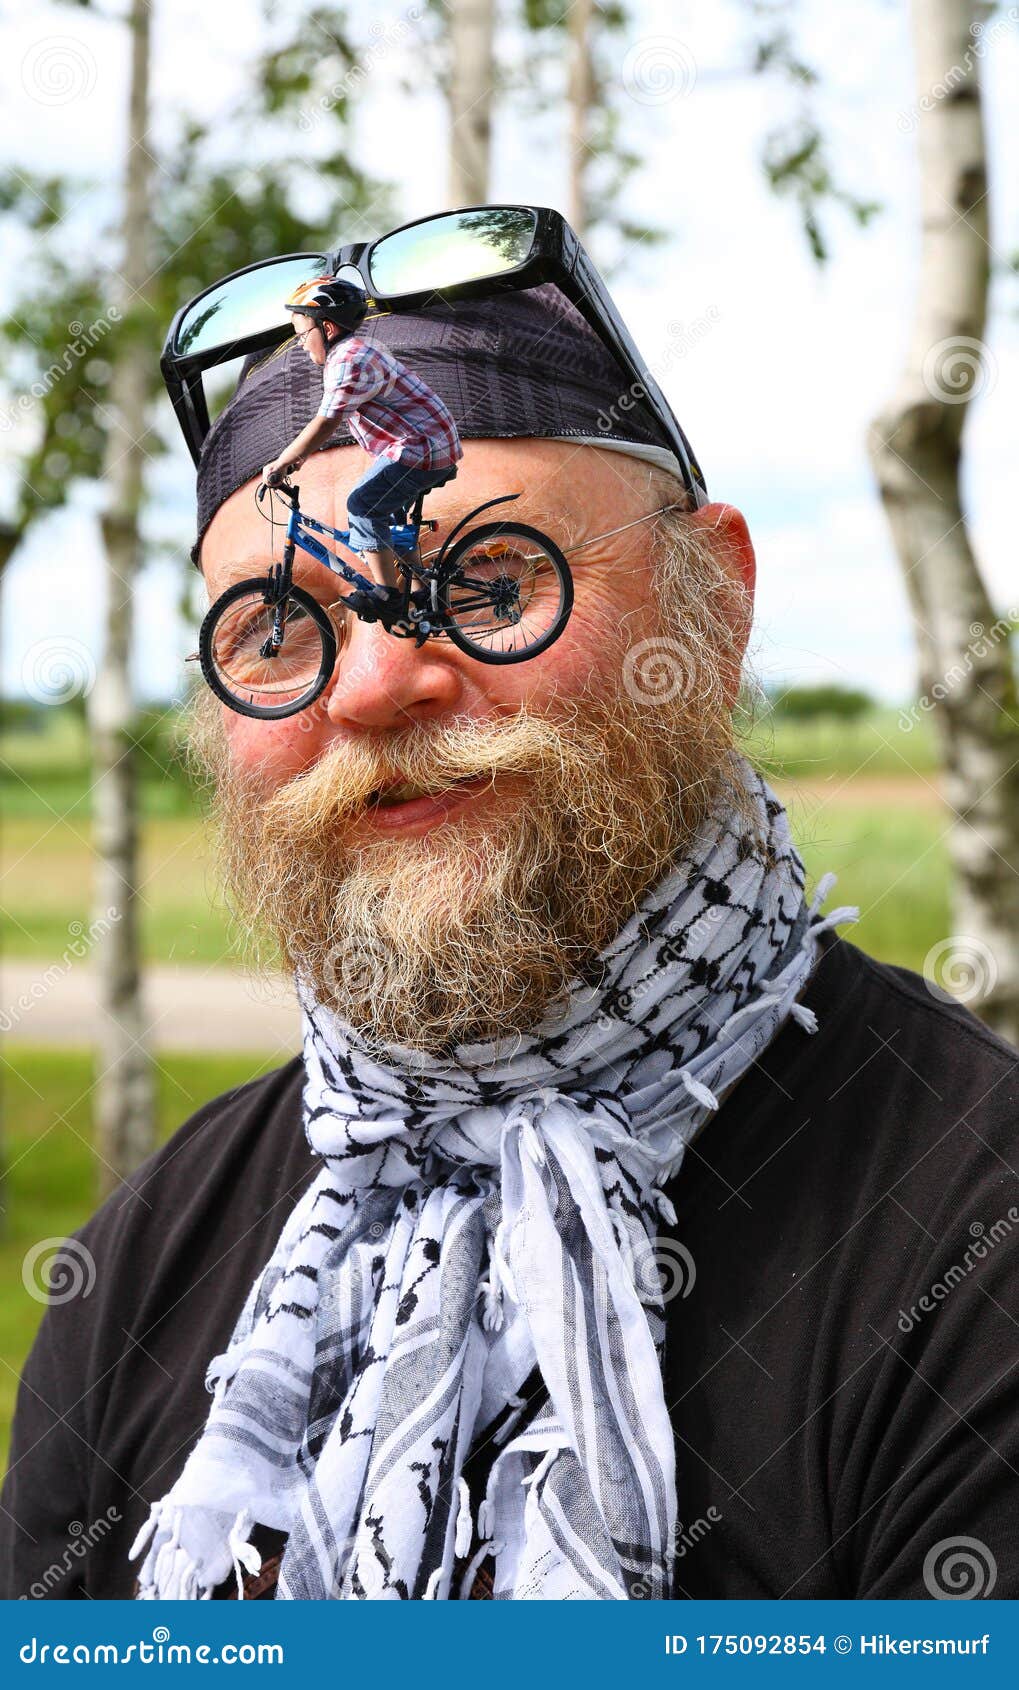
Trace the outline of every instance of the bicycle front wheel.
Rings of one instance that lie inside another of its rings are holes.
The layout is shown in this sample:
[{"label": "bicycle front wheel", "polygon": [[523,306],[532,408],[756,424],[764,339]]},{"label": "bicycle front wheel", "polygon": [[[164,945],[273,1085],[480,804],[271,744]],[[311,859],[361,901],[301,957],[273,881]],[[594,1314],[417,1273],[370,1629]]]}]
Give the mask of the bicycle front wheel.
[{"label": "bicycle front wheel", "polygon": [[438,597],[447,619],[443,629],[453,644],[468,655],[489,665],[523,662],[546,651],[563,632],[573,607],[573,579],[565,556],[558,546],[539,531],[523,524],[494,522],[469,531],[456,541],[444,561]]},{"label": "bicycle front wheel", "polygon": [[203,677],[216,695],[235,712],[248,717],[271,720],[285,718],[306,708],[322,693],[335,667],[338,646],[334,627],[325,609],[308,593],[292,585],[281,608],[282,642],[275,642],[277,609],[267,589],[266,577],[238,582],[213,603],[200,628],[199,653]]}]

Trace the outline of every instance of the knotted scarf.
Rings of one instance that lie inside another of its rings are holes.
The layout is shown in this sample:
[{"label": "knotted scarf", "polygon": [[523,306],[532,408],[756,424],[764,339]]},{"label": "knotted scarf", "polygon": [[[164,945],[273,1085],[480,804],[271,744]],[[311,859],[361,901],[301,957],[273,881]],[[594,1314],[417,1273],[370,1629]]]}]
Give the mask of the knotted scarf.
[{"label": "knotted scarf", "polygon": [[[791,1015],[809,1033],[817,1021],[796,999],[811,972],[820,932],[857,912],[818,913],[833,877],[825,877],[810,908],[782,804],[747,767],[755,819],[719,816],[644,899],[560,1009],[522,1038],[458,1046],[441,1059],[360,1038],[297,982],[304,1015],[304,1131],[322,1167],[290,1216],[242,1311],[228,1349],[207,1370],[213,1401],[205,1429],[171,1492],[156,1503],[130,1554],[143,1556],[138,1593],[147,1598],[207,1597],[222,1580],[260,1567],[250,1536],[255,1522],[287,1533],[277,1593],[281,1599],[452,1598],[468,1593],[477,1560],[491,1557],[496,1599],[620,1599],[669,1597],[678,1510],[673,1435],[661,1377],[666,1304],[679,1262],[675,1212],[664,1193],[691,1139]],[[488,1438],[496,1451],[483,1499],[469,1495],[464,1460]]]}]

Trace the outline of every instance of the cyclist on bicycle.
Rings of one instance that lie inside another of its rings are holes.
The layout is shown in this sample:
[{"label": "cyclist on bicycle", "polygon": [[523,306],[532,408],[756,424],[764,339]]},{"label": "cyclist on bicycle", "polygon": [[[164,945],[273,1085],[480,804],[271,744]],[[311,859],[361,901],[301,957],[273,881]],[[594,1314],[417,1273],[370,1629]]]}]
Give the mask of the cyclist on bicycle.
[{"label": "cyclist on bicycle", "polygon": [[[323,399],[317,415],[263,471],[263,480],[270,485],[301,465],[305,455],[334,435],[338,418],[344,418],[355,440],[376,460],[346,496],[351,549],[360,555],[364,572],[375,579],[377,601],[383,601],[398,590],[398,576],[389,533],[391,518],[405,511],[418,493],[451,479],[463,454],[456,423],[447,406],[420,377],[399,361],[385,346],[370,344],[356,334],[368,311],[367,295],[351,282],[325,276],[301,284],[285,303],[294,318],[295,334],[314,363],[323,367]],[[358,614],[375,607],[364,592],[350,594],[344,602]]]}]

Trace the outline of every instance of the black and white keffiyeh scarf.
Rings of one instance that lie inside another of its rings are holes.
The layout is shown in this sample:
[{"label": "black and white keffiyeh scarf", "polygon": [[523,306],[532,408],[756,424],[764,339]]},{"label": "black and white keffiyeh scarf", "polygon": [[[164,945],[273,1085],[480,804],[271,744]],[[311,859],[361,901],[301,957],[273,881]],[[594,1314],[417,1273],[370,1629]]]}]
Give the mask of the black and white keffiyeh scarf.
[{"label": "black and white keffiyeh scarf", "polygon": [[[818,933],[857,912],[817,913],[834,877],[826,876],[810,908],[782,804],[747,768],[760,828],[755,833],[731,818],[711,824],[600,955],[600,978],[574,984],[567,1009],[516,1040],[459,1046],[447,1061],[389,1046],[373,1051],[298,985],[304,1012],[305,1132],[322,1168],[286,1223],[271,1258],[253,1286],[228,1348],[207,1370],[214,1400],[202,1435],[170,1493],[155,1505],[130,1554],[143,1556],[138,1594],[151,1598],[207,1597],[224,1578],[260,1567],[250,1535],[255,1523],[287,1532],[277,1591],[279,1598],[454,1598],[470,1591],[477,1560],[492,1556],[496,1599],[669,1597],[677,1514],[674,1444],[659,1361],[665,1332],[662,1264],[677,1217],[663,1192],[697,1131],[790,1015],[811,1032],[815,1017],[796,1001],[815,960]],[[488,1437],[498,1445],[483,1499],[472,1499],[462,1475],[468,1452]],[[536,1371],[542,1387],[525,1400],[520,1389]]]}]

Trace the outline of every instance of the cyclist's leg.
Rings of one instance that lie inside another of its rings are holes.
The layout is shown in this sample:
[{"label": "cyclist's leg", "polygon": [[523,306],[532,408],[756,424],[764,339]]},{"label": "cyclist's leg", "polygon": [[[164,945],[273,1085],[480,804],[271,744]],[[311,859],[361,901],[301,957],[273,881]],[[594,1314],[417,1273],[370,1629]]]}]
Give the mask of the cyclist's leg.
[{"label": "cyclist's leg", "polygon": [[[452,479],[456,475],[458,466],[455,464],[437,469],[429,469],[407,466],[401,483],[400,502],[397,508],[400,513],[409,513],[419,496]],[[403,553],[403,557],[416,564],[420,564],[420,538],[412,551]]]},{"label": "cyclist's leg", "polygon": [[401,466],[391,460],[378,458],[351,490],[346,500],[351,549],[359,554],[363,571],[379,585],[393,587],[399,585],[395,556],[389,543],[392,513],[396,509],[402,477]]},{"label": "cyclist's leg", "polygon": [[405,514],[419,492],[428,490],[439,482],[450,479],[448,469],[427,470],[392,460],[378,459],[348,494],[347,503],[351,548],[360,553],[363,568],[377,583],[391,587],[399,586],[397,558],[390,545],[390,526],[395,516]]}]

